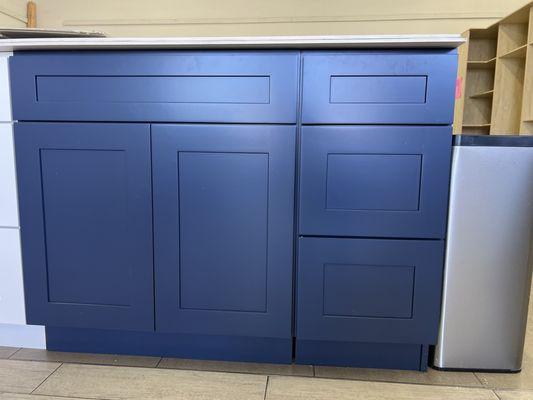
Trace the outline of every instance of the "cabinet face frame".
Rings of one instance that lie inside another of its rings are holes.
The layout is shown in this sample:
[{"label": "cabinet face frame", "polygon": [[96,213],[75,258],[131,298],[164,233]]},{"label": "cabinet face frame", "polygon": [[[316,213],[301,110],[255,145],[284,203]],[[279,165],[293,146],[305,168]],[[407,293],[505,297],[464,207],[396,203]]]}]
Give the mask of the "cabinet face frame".
[{"label": "cabinet face frame", "polygon": [[[58,123],[20,122],[15,124],[15,133],[21,226],[27,318],[29,323],[52,326],[152,331],[154,327],[153,310],[153,272],[151,187],[150,166],[150,127],[146,124]],[[103,170],[102,165],[115,166],[110,170]],[[74,275],[71,271],[74,267],[80,268]]]},{"label": "cabinet face frame", "polygon": [[[152,128],[153,166],[156,311],[156,331],[189,334],[203,334],[290,338],[292,327],[292,303],[294,180],[296,127],[264,125],[221,125],[153,124]],[[214,266],[197,261],[205,259],[200,250],[204,249],[219,255],[220,265],[214,267],[217,274],[225,269],[235,278],[237,272],[250,273],[251,283],[264,281],[264,300],[261,305],[254,293],[243,292],[243,296],[256,304],[253,309],[248,305],[239,309],[227,304],[219,293],[226,292],[232,297],[233,290],[219,287],[226,277],[211,281],[208,275],[203,282],[195,269],[208,270]],[[249,222],[242,219],[241,211],[233,206],[245,198],[261,201],[259,193],[240,193],[236,181],[227,173],[235,173],[232,162],[250,166],[251,171],[243,171],[242,180],[250,180],[249,172],[256,173],[258,181],[266,171],[266,187],[252,186],[267,196],[266,221]],[[202,216],[201,209],[210,205],[222,211],[211,216],[219,222],[221,237],[215,236],[213,223]],[[204,189],[212,193],[212,198],[206,198],[188,183],[187,177],[192,174],[204,182]],[[243,236],[245,225],[250,231],[252,249],[238,247],[234,239]],[[181,224],[194,227],[189,217],[182,214],[187,208],[199,218],[194,232],[181,230]],[[211,297],[209,305],[195,297],[194,289]],[[259,231],[266,229],[266,240],[262,244],[250,222]],[[248,272],[239,251],[249,255],[251,265]],[[233,227],[234,233],[227,229],[231,221],[227,218],[241,221],[242,226]],[[181,289],[182,279],[188,279],[192,287],[185,292]],[[219,165],[220,180],[216,178],[212,165]],[[265,269],[257,264],[261,259],[266,262]],[[220,182],[230,183],[226,190]],[[193,202],[196,191],[197,203]],[[221,248],[227,242],[227,249]]]}]

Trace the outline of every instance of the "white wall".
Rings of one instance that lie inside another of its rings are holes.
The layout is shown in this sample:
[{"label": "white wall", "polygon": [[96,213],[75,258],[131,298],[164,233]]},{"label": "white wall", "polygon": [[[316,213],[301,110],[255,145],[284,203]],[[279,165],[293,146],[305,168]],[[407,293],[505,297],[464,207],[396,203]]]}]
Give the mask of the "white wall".
[{"label": "white wall", "polygon": [[35,0],[37,4],[37,27],[104,31],[112,36],[247,35],[377,34],[396,33],[459,33],[471,27],[484,27],[528,2],[523,0],[328,0],[129,0]]},{"label": "white wall", "polygon": [[15,28],[22,28],[26,26],[26,0],[0,0],[0,27]]}]

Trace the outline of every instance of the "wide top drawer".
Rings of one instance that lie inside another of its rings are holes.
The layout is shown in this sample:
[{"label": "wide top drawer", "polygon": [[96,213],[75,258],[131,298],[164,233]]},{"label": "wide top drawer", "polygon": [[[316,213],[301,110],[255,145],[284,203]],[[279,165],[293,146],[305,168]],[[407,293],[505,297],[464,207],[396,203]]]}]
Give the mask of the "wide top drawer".
[{"label": "wide top drawer", "polygon": [[291,123],[296,121],[298,74],[298,52],[181,52],[169,51],[165,52],[35,52],[15,53],[10,62],[13,109],[14,120],[117,121],[196,122]]},{"label": "wide top drawer", "polygon": [[421,52],[409,51],[395,51],[383,52],[369,51],[347,52],[305,52],[303,59],[303,108],[302,123],[307,124],[451,124],[453,119],[453,109],[457,59],[454,51],[442,51],[434,50]]}]

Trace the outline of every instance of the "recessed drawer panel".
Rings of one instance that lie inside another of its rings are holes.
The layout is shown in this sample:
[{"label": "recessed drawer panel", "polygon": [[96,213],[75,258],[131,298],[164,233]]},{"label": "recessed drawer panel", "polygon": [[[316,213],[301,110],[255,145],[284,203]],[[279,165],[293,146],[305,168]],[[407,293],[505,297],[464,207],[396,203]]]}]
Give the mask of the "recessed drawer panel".
[{"label": "recessed drawer panel", "polygon": [[456,56],[455,51],[407,52],[379,52],[362,51],[340,53],[304,52],[303,105],[302,123],[315,124],[341,123],[346,124],[409,124],[450,124],[453,119],[453,110]]},{"label": "recessed drawer panel", "polygon": [[292,123],[296,121],[298,66],[299,55],[294,52],[201,52],[137,52],[103,53],[86,52],[76,53],[30,53],[15,54],[11,62],[14,118],[20,120],[149,121],[180,122],[225,122]]},{"label": "recessed drawer panel", "polygon": [[300,191],[299,195],[300,213],[300,235],[333,236],[400,237],[409,238],[444,238],[445,231],[451,147],[451,127],[425,127],[413,126],[391,127],[367,126],[306,126],[302,128],[301,147]]},{"label": "recessed drawer panel", "polygon": [[414,276],[415,267],[408,265],[386,265],[346,264],[324,263],[323,268],[324,286],[324,316],[387,318],[412,318]]},{"label": "recessed drawer panel", "polygon": [[[327,154],[327,171],[326,210],[364,210],[415,211],[419,210],[420,176],[422,165],[422,154]],[[366,190],[361,190],[362,186]]]},{"label": "recessed drawer panel", "polygon": [[435,344],[438,327],[443,260],[443,241],[355,239],[341,238],[300,238],[298,266],[297,338],[301,340],[312,340]]}]

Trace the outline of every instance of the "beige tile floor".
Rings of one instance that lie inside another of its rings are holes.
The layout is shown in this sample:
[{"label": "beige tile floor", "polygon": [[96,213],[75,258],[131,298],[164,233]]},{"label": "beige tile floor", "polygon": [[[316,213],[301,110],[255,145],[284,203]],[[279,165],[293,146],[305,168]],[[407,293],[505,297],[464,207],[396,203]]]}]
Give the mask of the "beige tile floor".
[{"label": "beige tile floor", "polygon": [[170,399],[184,400],[399,400],[533,400],[533,302],[532,298],[523,367],[521,374],[499,374],[460,372],[443,372],[430,369],[427,373],[408,371],[382,370],[329,367],[222,362],[150,357],[50,352],[39,350],[0,347],[0,400],[134,400]]}]

